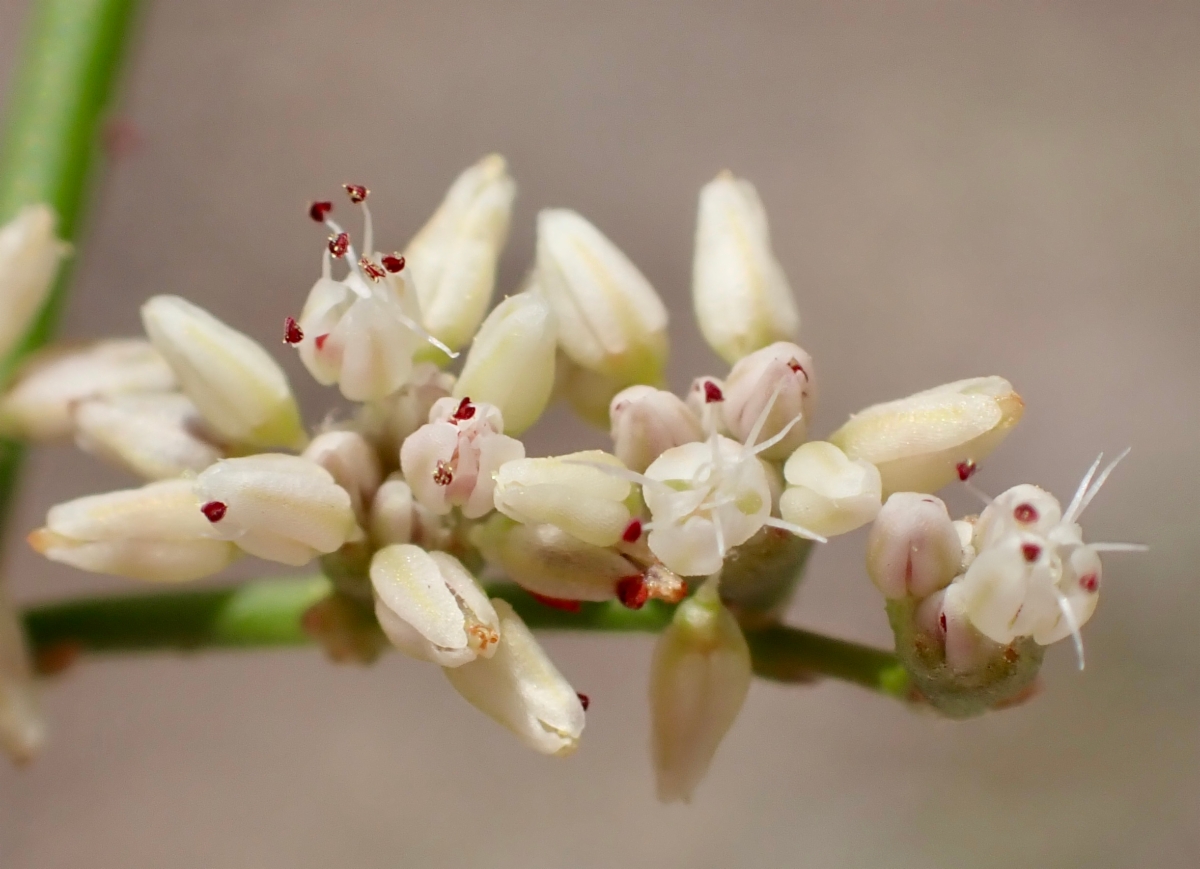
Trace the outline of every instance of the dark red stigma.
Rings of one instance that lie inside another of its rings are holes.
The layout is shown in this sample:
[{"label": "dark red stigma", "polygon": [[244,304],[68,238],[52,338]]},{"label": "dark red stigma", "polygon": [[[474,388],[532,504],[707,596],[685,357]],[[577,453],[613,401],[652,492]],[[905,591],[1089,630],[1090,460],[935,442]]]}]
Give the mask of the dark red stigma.
[{"label": "dark red stigma", "polygon": [[470,397],[464,397],[455,411],[452,418],[457,421],[463,421],[468,420],[474,417],[476,413],[476,407],[470,401]]},{"label": "dark red stigma", "polygon": [[203,514],[210,522],[215,523],[219,522],[226,514],[227,510],[227,506],[224,502],[218,501],[211,501],[202,505],[200,509]]},{"label": "dark red stigma", "polygon": [[318,335],[314,338],[314,342],[316,347],[318,351],[322,350],[329,336],[328,332],[323,334]]},{"label": "dark red stigma", "polygon": [[798,372],[804,375],[806,382],[809,378],[809,377],[806,371],[797,359],[793,358],[788,362],[788,367],[794,372]]},{"label": "dark red stigma", "polygon": [[577,692],[577,696],[585,712],[587,711],[590,705],[590,699],[588,695],[581,693]]},{"label": "dark red stigma", "polygon": [[944,610],[939,616],[939,626],[943,634],[947,632],[947,618]]},{"label": "dark red stigma", "polygon": [[1088,574],[1080,578],[1079,583],[1080,585],[1085,591],[1093,593],[1097,591],[1099,584],[1099,577],[1095,574]]},{"label": "dark red stigma", "polygon": [[395,253],[384,255],[380,258],[385,269],[390,273],[398,273],[404,269],[406,264],[405,258]]},{"label": "dark red stigma", "polygon": [[621,578],[617,583],[617,597],[624,606],[631,609],[639,609],[643,607],[648,599],[649,594],[643,575],[634,575]]},{"label": "dark red stigma", "polygon": [[635,543],[640,539],[642,532],[642,520],[634,518],[628,523],[622,534],[622,539],[628,543]]},{"label": "dark red stigma", "polygon": [[968,460],[961,462],[956,465],[956,470],[960,481],[966,481],[972,477],[978,469],[977,464],[972,460]]},{"label": "dark red stigma", "polygon": [[544,605],[555,609],[567,612],[576,613],[580,612],[581,608],[581,602],[576,600],[572,600],[556,598],[529,591],[530,596]]},{"label": "dark red stigma", "polygon": [[361,204],[368,196],[370,191],[363,185],[344,184],[343,186],[350,199],[353,204]]},{"label": "dark red stigma", "polygon": [[720,402],[724,400],[723,392],[719,386],[714,382],[707,379],[704,383],[704,395],[706,403],[711,403]]},{"label": "dark red stigma", "polygon": [[318,201],[311,204],[308,212],[311,219],[316,222],[323,223],[328,215],[333,209],[333,204],[329,201]]},{"label": "dark red stigma", "polygon": [[285,329],[283,342],[290,345],[295,345],[299,343],[303,340],[304,334],[294,318],[289,316],[285,320]]},{"label": "dark red stigma", "polygon": [[1042,549],[1039,545],[1031,543],[1024,543],[1021,547],[1022,554],[1027,562],[1034,562],[1040,557]]},{"label": "dark red stigma", "polygon": [[1014,517],[1018,522],[1025,523],[1032,523],[1037,521],[1039,517],[1039,513],[1033,505],[1027,503],[1023,503],[1015,507],[1013,513]]},{"label": "dark red stigma", "polygon": [[329,238],[328,247],[331,254],[336,258],[342,258],[347,252],[350,245],[350,239],[348,233],[342,232]]}]

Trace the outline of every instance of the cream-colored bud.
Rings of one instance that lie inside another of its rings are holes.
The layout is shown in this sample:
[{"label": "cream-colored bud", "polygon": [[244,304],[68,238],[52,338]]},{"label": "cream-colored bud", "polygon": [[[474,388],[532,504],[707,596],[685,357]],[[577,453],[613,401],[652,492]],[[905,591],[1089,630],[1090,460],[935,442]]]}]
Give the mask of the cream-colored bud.
[{"label": "cream-colored bud", "polygon": [[502,412],[508,434],[518,435],[534,424],[548,405],[554,386],[557,330],[549,305],[538,292],[526,292],[506,299],[497,306],[484,322],[470,349],[462,372],[454,388],[453,396],[496,405]]},{"label": "cream-colored bud", "polygon": [[879,472],[873,464],[860,460],[851,460],[837,447],[827,442],[814,441],[801,445],[791,456],[783,468],[788,487],[780,499],[780,514],[787,521],[827,537],[849,532],[873,520],[881,509],[881,484]]},{"label": "cream-colored bud", "polygon": [[665,802],[690,800],[692,793],[707,772],[721,741],[733,724],[746,698],[752,677],[750,651],[734,616],[720,603],[715,586],[707,583],[696,595],[679,606],[671,624],[657,641],[651,673],[652,744],[659,799]]},{"label": "cream-colored bud", "polygon": [[382,628],[394,645],[411,656],[447,667],[457,667],[481,657],[488,658],[494,654],[500,637],[500,624],[496,612],[479,583],[453,556],[443,552],[428,553],[415,545],[401,544],[386,547],[375,554],[370,564],[370,574],[376,602],[375,611]]},{"label": "cream-colored bud", "polygon": [[349,494],[356,517],[362,522],[365,518],[365,513],[382,481],[382,472],[379,459],[373,448],[361,434],[351,431],[327,431],[315,437],[300,456],[318,465],[331,474],[335,482]]},{"label": "cream-colored bud", "polygon": [[483,525],[473,530],[471,539],[489,563],[501,569],[507,577],[531,592],[559,600],[603,601],[615,598],[620,580],[641,575],[642,569],[612,549],[587,543],[553,525],[522,525],[502,515],[494,515]]},{"label": "cream-colored bud", "polygon": [[443,671],[453,686],[467,701],[518,736],[522,742],[542,754],[562,756],[570,754],[577,748],[586,721],[582,703],[575,691],[553,664],[528,628],[507,602],[494,598],[492,602],[500,621],[500,642],[492,658],[479,658],[465,665]]},{"label": "cream-colored bud", "polygon": [[299,566],[322,554],[332,553],[348,542],[360,539],[362,533],[356,524],[350,496],[325,469],[306,459],[282,454],[261,454],[223,460],[205,470],[196,479],[195,486],[211,536],[233,541],[246,552],[268,560]]},{"label": "cream-colored bud", "polygon": [[609,410],[613,397],[630,384],[624,379],[591,371],[576,364],[560,349],[556,357],[556,375],[555,392],[558,397],[566,401],[574,412],[585,421],[602,429],[610,427]]},{"label": "cream-colored bud", "polygon": [[375,547],[380,548],[388,545],[409,543],[413,541],[417,527],[416,503],[411,489],[399,474],[393,474],[379,486],[372,501],[368,521],[369,538]]},{"label": "cream-colored bud", "polygon": [[19,613],[0,582],[0,750],[6,751],[15,762],[22,763],[30,761],[38,754],[45,742],[45,725],[35,687]]},{"label": "cream-colored bud", "polygon": [[0,357],[5,357],[14,349],[31,325],[53,285],[60,261],[70,250],[70,246],[58,239],[55,233],[56,214],[52,208],[42,204],[24,206],[12,220],[0,227],[0,312]]},{"label": "cream-colored bud", "polygon": [[724,171],[702,189],[700,196],[693,269],[693,300],[698,323],[708,344],[730,364],[776,341],[794,341],[801,321],[793,293],[772,250],[765,211],[754,186]]},{"label": "cream-colored bud", "polygon": [[626,502],[632,486],[624,477],[607,471],[604,466],[625,471],[618,458],[601,451],[586,451],[557,457],[520,459],[503,464],[495,475],[494,504],[500,512],[523,524],[551,524],[584,541],[597,546],[609,546],[620,540],[631,518]]},{"label": "cream-colored bud", "polygon": [[961,567],[963,555],[958,533],[943,502],[935,497],[913,492],[900,492],[890,496],[880,510],[869,535],[867,546],[867,570],[873,582],[888,599],[898,599],[910,596],[920,600],[949,584]]},{"label": "cream-colored bud", "polygon": [[185,394],[193,401],[206,421],[221,437],[237,445],[258,448],[282,447],[301,448],[306,440],[295,400],[282,369],[259,344],[181,297],[163,295],[152,298],[142,306],[142,320],[150,340],[172,368]]},{"label": "cream-colored bud", "polygon": [[615,455],[628,467],[640,473],[646,469],[657,457],[670,448],[702,440],[704,435],[700,422],[684,402],[672,393],[644,385],[634,385],[618,393],[610,403],[609,416]]},{"label": "cream-colored bud", "polygon": [[666,307],[644,276],[622,252],[593,225],[572,210],[543,210],[537,217],[537,282],[557,318],[560,348],[582,368],[631,382],[657,383],[661,378],[668,350]]},{"label": "cream-colored bud", "polygon": [[431,408],[439,399],[450,396],[456,381],[454,375],[440,370],[434,363],[422,362],[415,365],[409,379],[400,390],[380,400],[363,405],[356,418],[356,427],[375,444],[380,455],[397,466],[399,451],[405,439],[428,421]]},{"label": "cream-colored bud", "polygon": [[727,428],[733,439],[744,442],[758,425],[757,442],[767,441],[786,429],[784,437],[760,454],[767,460],[784,460],[807,439],[808,424],[814,403],[813,366],[811,357],[796,344],[777,342],[754,352],[737,361],[724,383],[724,401],[719,404]]},{"label": "cream-colored bud", "polygon": [[935,492],[988,456],[1021,418],[1024,403],[1006,380],[994,376],[964,380],[947,384],[899,400],[872,406],[856,414],[828,439],[853,458],[868,460],[880,468],[885,496],[898,491]]},{"label": "cream-colored bud", "polygon": [[211,538],[200,500],[189,479],[155,482],[142,487],[80,498],[54,507],[47,513],[46,526],[31,533],[28,539],[34,549],[52,561],[68,564],[83,570],[158,582],[177,582],[195,579],[217,572],[241,555],[235,545]]},{"label": "cream-colored bud", "polygon": [[149,393],[121,395],[84,400],[75,409],[76,444],[82,449],[107,460],[146,480],[163,480],[202,470],[220,459],[223,453],[192,402],[181,393]]},{"label": "cream-colored bud", "polygon": [[465,170],[454,182],[437,210],[409,244],[404,253],[419,298],[425,329],[455,351],[468,342],[483,319],[493,293],[498,259],[506,240],[515,192],[515,183],[508,173],[504,157],[493,153]]},{"label": "cream-colored bud", "polygon": [[164,392],[176,388],[175,375],[165,361],[148,342],[140,339],[121,339],[100,342],[76,348],[52,348],[34,355],[21,368],[14,383],[0,401],[0,427],[7,433],[30,440],[43,440],[69,435],[73,430],[72,412],[78,403],[87,399],[139,392]]}]

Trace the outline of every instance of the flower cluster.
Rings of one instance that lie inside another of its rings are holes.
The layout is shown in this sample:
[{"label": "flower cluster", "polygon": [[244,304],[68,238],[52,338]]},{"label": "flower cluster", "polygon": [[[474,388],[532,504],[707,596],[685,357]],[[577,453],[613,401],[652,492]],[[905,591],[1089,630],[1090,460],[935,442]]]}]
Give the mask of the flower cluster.
[{"label": "flower cluster", "polygon": [[[681,396],[661,388],[667,349],[667,311],[646,277],[600,230],[574,211],[546,210],[537,217],[536,261],[522,289],[489,310],[515,192],[502,157],[491,155],[459,176],[436,212],[403,251],[379,252],[363,186],[344,186],[364,228],[356,238],[333,218],[333,201],[313,202],[308,215],[326,229],[320,275],[297,316],[285,318],[282,337],[315,379],[360,405],[351,415],[307,432],[284,372],[261,345],[183,298],[158,295],[142,307],[146,337],[34,357],[0,398],[0,426],[29,438],[73,435],[80,446],[141,476],[144,486],[56,505],[29,542],[50,560],[153,582],[180,582],[214,573],[245,554],[297,567],[319,558],[335,589],[304,621],[336,658],[372,659],[383,642],[441,668],[458,693],[537,751],[561,756],[578,746],[588,702],[555,667],[512,607],[487,593],[479,576],[503,576],[548,606],[577,611],[584,600],[637,609],[654,600],[678,606],[652,663],[653,751],[663,799],[688,799],[748,693],[752,665],[742,622],[767,617],[761,583],[788,589],[810,545],[874,522],[868,545],[868,572],[892,603],[899,648],[922,649],[905,663],[928,669],[933,654],[943,681],[994,701],[994,680],[976,678],[1027,637],[1040,645],[1077,634],[1096,604],[1101,546],[1084,544],[1077,519],[1111,469],[1087,482],[1066,512],[1040,488],[1016,487],[995,500],[978,518],[953,523],[933,492],[977,466],[1019,420],[1024,405],[1000,376],[958,381],[862,411],[823,440],[811,440],[817,391],[814,361],[797,343],[797,306],[771,244],[764,209],[752,185],[723,172],[700,192],[692,291],[702,334],[730,367],[723,377],[699,376]],[[519,439],[557,395],[610,428],[613,448],[533,457]],[[445,370],[466,349],[458,376]],[[7,684],[0,672],[0,725]]]}]

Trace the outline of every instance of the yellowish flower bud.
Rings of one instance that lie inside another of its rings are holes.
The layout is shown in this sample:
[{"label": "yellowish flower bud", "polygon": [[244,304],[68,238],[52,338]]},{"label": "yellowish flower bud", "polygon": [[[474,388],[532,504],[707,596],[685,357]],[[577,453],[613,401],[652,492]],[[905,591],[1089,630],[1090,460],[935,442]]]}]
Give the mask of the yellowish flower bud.
[{"label": "yellowish flower bud", "polygon": [[833,444],[821,441],[814,441],[802,445],[790,457],[784,467],[784,476],[789,486],[780,498],[780,513],[785,520],[826,537],[847,533],[873,520],[881,508],[881,482],[878,470],[869,462],[851,460]]},{"label": "yellowish flower bud", "polygon": [[53,285],[60,261],[70,250],[70,246],[58,239],[55,233],[56,215],[52,208],[42,203],[23,207],[14,218],[0,228],[0,312],[0,357],[5,357],[12,351],[31,325]]},{"label": "yellowish flower bud", "polygon": [[967,478],[977,463],[985,459],[1021,418],[1024,403],[1006,380],[996,376],[957,381],[895,401],[869,407],[853,417],[828,439],[853,459],[865,459],[880,468],[885,496],[898,491],[934,492],[958,477]]},{"label": "yellowish flower bud", "polygon": [[708,344],[730,364],[774,342],[795,340],[801,322],[792,291],[771,247],[765,210],[752,184],[725,171],[701,190],[693,267],[693,299],[698,323]]},{"label": "yellowish flower bud", "polygon": [[142,306],[142,319],[149,338],[174,371],[185,394],[192,400],[211,427],[223,438],[237,445],[259,448],[281,447],[300,448],[306,441],[297,405],[282,369],[260,345],[247,336],[231,328],[204,310],[177,296],[155,296]]}]

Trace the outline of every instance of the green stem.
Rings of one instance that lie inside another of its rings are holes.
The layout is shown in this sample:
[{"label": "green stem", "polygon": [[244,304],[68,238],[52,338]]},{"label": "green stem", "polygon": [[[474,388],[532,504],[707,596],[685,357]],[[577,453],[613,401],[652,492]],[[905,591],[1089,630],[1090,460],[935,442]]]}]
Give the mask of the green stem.
[{"label": "green stem", "polygon": [[[263,580],[223,589],[178,591],[71,601],[27,609],[23,620],[37,658],[57,660],[60,652],[117,652],[296,646],[313,642],[301,627],[301,615],[333,589],[327,578],[319,577]],[[902,667],[891,653],[785,626],[772,626],[746,632],[757,675],[779,681],[806,681],[821,677],[836,678],[897,697],[907,696],[907,680]],[[509,601],[530,627],[546,629],[657,632],[670,624],[673,608],[655,601],[636,611],[614,603],[583,603],[577,613],[548,608],[514,585],[490,585],[488,594]]]},{"label": "green stem", "polygon": [[[100,135],[132,28],[137,0],[41,0],[35,4],[10,105],[3,150],[4,163],[0,173],[0,224],[9,220],[24,204],[47,203],[57,211],[59,236],[73,243],[79,236],[82,214],[98,163]],[[23,342],[8,358],[0,362],[0,384],[7,379],[27,354],[48,342],[58,321],[69,277],[69,265],[60,270],[57,284]],[[0,528],[13,495],[24,450],[18,442],[5,440],[0,441]]]}]

